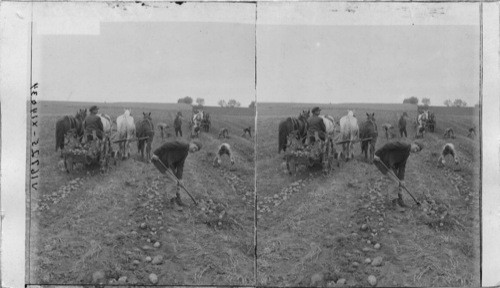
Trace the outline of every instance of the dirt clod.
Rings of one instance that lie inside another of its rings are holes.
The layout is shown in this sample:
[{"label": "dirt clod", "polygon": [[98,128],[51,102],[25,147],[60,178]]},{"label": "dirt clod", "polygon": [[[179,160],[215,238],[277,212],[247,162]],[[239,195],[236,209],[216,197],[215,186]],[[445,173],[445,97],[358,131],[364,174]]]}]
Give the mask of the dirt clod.
[{"label": "dirt clod", "polygon": [[163,256],[159,255],[158,255],[153,258],[151,263],[155,265],[159,265],[163,263]]},{"label": "dirt clod", "polygon": [[93,273],[92,277],[93,283],[104,283],[105,277],[105,273],[102,271],[97,271]]},{"label": "dirt clod", "polygon": [[368,279],[367,279],[370,285],[372,286],[376,286],[377,282],[377,280],[375,276],[373,275],[368,276]]},{"label": "dirt clod", "polygon": [[380,256],[376,257],[375,257],[371,263],[372,266],[381,266],[383,261],[383,258]]},{"label": "dirt clod", "polygon": [[149,275],[149,279],[152,284],[157,284],[158,282],[158,276],[156,274],[152,273]]},{"label": "dirt clod", "polygon": [[314,286],[318,285],[319,284],[324,280],[324,276],[323,273],[317,273],[311,276],[311,285]]}]

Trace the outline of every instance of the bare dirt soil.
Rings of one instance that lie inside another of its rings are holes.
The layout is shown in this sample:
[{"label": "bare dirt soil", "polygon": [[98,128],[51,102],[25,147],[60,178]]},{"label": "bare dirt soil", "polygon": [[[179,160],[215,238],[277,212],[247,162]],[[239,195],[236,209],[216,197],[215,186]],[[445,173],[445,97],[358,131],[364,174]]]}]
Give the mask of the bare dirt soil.
[{"label": "bare dirt soil", "polygon": [[[129,160],[119,161],[106,173],[100,174],[98,169],[81,169],[68,174],[59,169],[60,154],[55,152],[55,121],[64,115],[74,115],[79,108],[88,108],[92,103],[42,102],[40,110],[41,118],[41,183],[39,191],[30,194],[29,253],[29,284],[107,284],[230,285],[254,285],[255,248],[254,243],[254,138],[241,137],[243,128],[251,126],[254,131],[254,110],[242,108],[236,109],[206,108],[212,118],[212,127],[209,133],[201,133],[200,140],[203,144],[202,150],[188,156],[184,171],[184,183],[199,202],[197,208],[185,193],[181,192],[183,201],[188,206],[178,209],[168,201],[175,195],[169,182],[151,164],[141,160],[137,152],[136,143],[132,144],[133,156]],[[142,118],[142,112],[152,112],[153,123],[164,122],[170,125],[169,131],[173,136],[173,118],[180,109],[184,116],[183,126],[184,138],[188,137],[188,120],[191,115],[191,106],[172,104],[116,104],[99,104],[101,113],[110,114],[113,119],[122,114],[124,107],[130,107],[136,122]],[[233,168],[225,157],[220,168],[213,168],[212,163],[217,148],[223,140],[216,138],[221,127],[229,128],[230,138],[224,140],[232,146],[236,161]],[[163,143],[158,130],[153,145],[153,150]]]},{"label": "bare dirt soil", "polygon": [[[278,155],[278,123],[287,117],[295,115],[312,105],[258,104],[257,139],[257,281],[259,285],[282,286],[321,286],[326,287],[359,286],[479,286],[480,250],[480,223],[479,212],[480,178],[479,139],[466,138],[468,126],[478,125],[478,111],[471,109],[454,109],[436,108],[437,125],[435,133],[427,133],[422,141],[425,146],[424,150],[409,157],[406,172],[406,186],[423,205],[419,208],[406,193],[404,199],[411,207],[400,212],[391,201],[397,196],[395,189],[396,185],[378,171],[375,166],[365,161],[359,143],[355,145],[355,160],[344,163],[324,177],[320,167],[303,168],[295,175],[287,175],[283,165],[283,153]],[[381,125],[387,122],[397,127],[397,117],[407,110],[412,120],[417,116],[416,106],[400,105],[366,105],[356,104],[355,111],[358,121],[366,119],[365,112],[374,113],[379,127],[378,150],[383,144],[400,138],[386,140]],[[460,165],[455,166],[449,158],[444,168],[437,167],[437,161],[443,145],[448,142],[454,143],[460,158]],[[337,119],[347,114],[347,106],[322,105],[322,114],[332,115]],[[457,135],[456,139],[443,139],[443,131],[451,126]],[[409,141],[413,140],[415,131],[410,120],[408,125]]]}]

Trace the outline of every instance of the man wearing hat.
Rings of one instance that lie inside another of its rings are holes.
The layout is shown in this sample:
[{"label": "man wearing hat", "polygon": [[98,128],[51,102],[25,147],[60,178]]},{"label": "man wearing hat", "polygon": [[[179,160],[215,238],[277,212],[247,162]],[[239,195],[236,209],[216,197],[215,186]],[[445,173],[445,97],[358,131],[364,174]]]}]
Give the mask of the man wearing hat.
[{"label": "man wearing hat", "polygon": [[423,149],[423,145],[419,142],[414,142],[410,144],[398,141],[394,142],[389,142],[375,152],[374,161],[375,166],[385,175],[386,175],[388,171],[387,169],[391,169],[395,174],[399,180],[399,184],[397,188],[398,192],[398,198],[392,201],[402,207],[406,207],[402,197],[402,191],[405,184],[404,180],[406,164],[411,152],[418,152]]},{"label": "man wearing hat", "polygon": [[89,108],[90,113],[85,119],[83,124],[84,130],[87,135],[87,139],[88,141],[92,140],[92,131],[96,131],[96,134],[99,139],[102,139],[104,130],[101,118],[97,115],[99,108],[95,105]]},{"label": "man wearing hat", "polygon": [[319,117],[321,109],[319,107],[315,107],[310,111],[314,114],[309,118],[308,119],[308,130],[309,140],[311,144],[315,142],[315,136],[316,132],[317,132],[320,139],[324,141],[325,139],[326,127],[321,117]]},{"label": "man wearing hat", "polygon": [[183,140],[169,140],[154,151],[151,161],[162,174],[166,174],[166,169],[170,169],[176,177],[178,179],[173,179],[177,184],[175,188],[176,198],[171,199],[171,202],[176,202],[178,206],[183,206],[180,195],[180,189],[182,184],[183,186],[182,180],[184,164],[189,152],[193,153],[200,150],[202,146],[201,142],[195,140],[190,142],[187,142]]}]

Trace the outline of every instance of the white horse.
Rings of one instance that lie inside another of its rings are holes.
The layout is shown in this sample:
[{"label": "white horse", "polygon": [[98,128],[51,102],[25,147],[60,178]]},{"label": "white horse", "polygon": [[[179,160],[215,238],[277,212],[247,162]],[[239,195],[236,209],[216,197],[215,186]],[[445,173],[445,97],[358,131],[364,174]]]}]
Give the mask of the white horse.
[{"label": "white horse", "polygon": [[103,132],[109,136],[111,135],[112,123],[111,117],[110,116],[106,114],[98,113],[97,116],[99,116],[103,125]]},{"label": "white horse", "polygon": [[329,115],[319,115],[319,117],[323,119],[323,122],[325,126],[326,130],[326,134],[330,134],[333,135],[335,131],[335,121],[333,117]]},{"label": "white horse", "polygon": [[118,140],[125,140],[120,142],[119,146],[120,156],[121,154],[123,159],[130,157],[130,140],[135,137],[135,129],[136,131],[134,120],[131,114],[131,110],[126,108],[124,114],[117,117],[117,122]]},{"label": "white horse", "polygon": [[349,110],[347,115],[343,116],[340,120],[340,128],[342,137],[341,140],[347,142],[342,144],[343,148],[343,155],[345,155],[347,162],[350,158],[354,158],[354,151],[353,147],[354,143],[352,142],[359,138],[359,128],[357,120],[354,116],[353,111]]}]

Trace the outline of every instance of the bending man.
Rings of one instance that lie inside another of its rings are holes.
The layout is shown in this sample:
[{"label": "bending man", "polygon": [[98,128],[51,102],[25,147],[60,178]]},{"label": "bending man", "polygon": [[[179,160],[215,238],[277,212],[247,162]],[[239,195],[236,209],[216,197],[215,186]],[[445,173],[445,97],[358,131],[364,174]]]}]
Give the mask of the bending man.
[{"label": "bending man", "polygon": [[170,140],[165,143],[154,151],[151,161],[162,174],[167,174],[165,169],[170,169],[177,179],[171,179],[177,184],[175,188],[176,198],[171,199],[171,202],[175,201],[179,206],[183,206],[180,195],[180,185],[182,185],[182,180],[184,164],[189,152],[193,153],[201,149],[202,145],[199,141],[186,142],[182,140]]},{"label": "bending man", "polygon": [[388,171],[387,169],[391,169],[395,174],[399,180],[399,184],[396,188],[398,192],[398,198],[394,199],[392,203],[397,203],[401,207],[406,207],[402,197],[402,188],[405,184],[404,180],[406,164],[411,152],[418,152],[423,149],[423,145],[417,141],[410,144],[398,141],[392,142],[386,144],[375,152],[374,163],[381,172],[386,175]]}]

